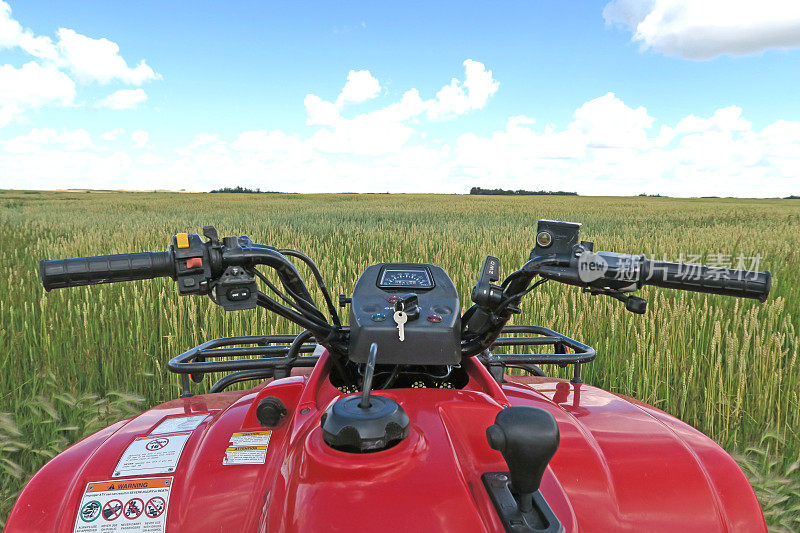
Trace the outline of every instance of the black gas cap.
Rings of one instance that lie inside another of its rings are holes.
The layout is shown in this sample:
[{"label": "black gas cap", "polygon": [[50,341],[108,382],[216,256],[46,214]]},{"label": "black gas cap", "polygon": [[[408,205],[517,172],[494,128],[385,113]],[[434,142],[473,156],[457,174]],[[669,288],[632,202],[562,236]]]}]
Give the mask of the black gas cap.
[{"label": "black gas cap", "polygon": [[256,417],[263,426],[268,427],[272,427],[277,426],[280,421],[287,413],[287,409],[281,400],[276,397],[266,397],[260,401],[256,409]]},{"label": "black gas cap", "polygon": [[341,451],[355,453],[369,453],[387,449],[397,444],[408,436],[410,420],[400,405],[388,397],[371,395],[372,382],[377,355],[377,343],[371,343],[365,374],[363,391],[361,395],[340,398],[326,410],[321,419],[324,441],[330,446]]},{"label": "black gas cap", "polygon": [[326,443],[337,450],[354,453],[369,453],[387,449],[397,444],[407,437],[409,429],[409,418],[400,405],[393,400],[382,396],[371,396],[369,408],[360,407],[361,395],[342,398],[335,402],[323,415],[322,420],[323,438]]}]

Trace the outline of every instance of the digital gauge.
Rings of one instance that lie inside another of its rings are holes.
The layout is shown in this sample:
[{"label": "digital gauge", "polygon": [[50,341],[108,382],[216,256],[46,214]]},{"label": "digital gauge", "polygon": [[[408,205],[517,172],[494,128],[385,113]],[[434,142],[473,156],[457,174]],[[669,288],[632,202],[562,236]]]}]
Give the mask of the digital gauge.
[{"label": "digital gauge", "polygon": [[378,287],[383,288],[399,288],[422,289],[429,289],[434,287],[429,271],[425,268],[419,267],[402,268],[398,267],[394,268],[388,267],[383,270],[378,283]]}]

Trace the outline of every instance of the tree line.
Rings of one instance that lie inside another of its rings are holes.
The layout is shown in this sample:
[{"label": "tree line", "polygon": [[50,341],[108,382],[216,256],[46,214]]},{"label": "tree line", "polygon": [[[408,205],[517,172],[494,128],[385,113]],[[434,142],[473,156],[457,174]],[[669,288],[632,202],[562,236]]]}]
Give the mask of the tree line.
[{"label": "tree line", "polygon": [[469,194],[472,195],[564,195],[577,196],[577,192],[557,191],[548,191],[544,190],[534,191],[524,190],[520,189],[516,190],[494,189],[486,189],[479,187],[472,187]]}]

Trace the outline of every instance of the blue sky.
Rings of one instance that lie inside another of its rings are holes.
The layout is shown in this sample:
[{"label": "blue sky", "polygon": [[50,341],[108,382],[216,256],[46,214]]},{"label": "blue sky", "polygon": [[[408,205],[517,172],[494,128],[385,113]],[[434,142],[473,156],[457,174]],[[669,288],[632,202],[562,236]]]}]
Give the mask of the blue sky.
[{"label": "blue sky", "polygon": [[341,2],[192,2],[47,2],[0,2],[0,188],[162,188],[199,190],[241,184],[269,190],[320,191],[466,192],[473,185],[511,188],[576,190],[583,194],[663,193],[683,196],[720,194],[723,186],[739,197],[800,194],[800,9],[795,1],[732,2],[671,0],[556,2],[429,3]]}]

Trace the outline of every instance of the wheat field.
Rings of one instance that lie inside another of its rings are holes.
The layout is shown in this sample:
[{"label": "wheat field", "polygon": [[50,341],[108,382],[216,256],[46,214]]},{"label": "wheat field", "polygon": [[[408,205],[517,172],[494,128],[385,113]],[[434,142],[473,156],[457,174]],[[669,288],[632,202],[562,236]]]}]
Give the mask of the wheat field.
[{"label": "wheat field", "polygon": [[[199,233],[203,225],[215,224],[221,235],[249,235],[254,241],[302,250],[317,262],[333,295],[350,293],[361,270],[380,261],[432,262],[444,268],[459,288],[464,309],[485,255],[499,256],[506,275],[526,261],[539,217],[583,222],[582,237],[595,242],[595,250],[619,251],[671,259],[759,258],[759,268],[773,272],[773,290],[767,303],[649,288],[641,293],[650,302],[645,316],[629,314],[618,301],[585,295],[575,288],[549,282],[523,300],[523,312],[513,323],[546,325],[595,347],[599,357],[583,370],[585,382],[646,401],[699,428],[736,456],[755,487],[772,530],[800,531],[800,308],[800,200],[695,199],[540,196],[214,194],[0,191],[0,484],[0,525],[27,479],[58,451],[103,426],[179,395],[177,378],[166,371],[167,359],[196,344],[218,336],[299,332],[297,327],[262,310],[227,314],[202,297],[180,298],[170,279],[44,292],[38,280],[38,259],[166,249],[174,232]],[[564,370],[545,368],[561,376]]]}]

